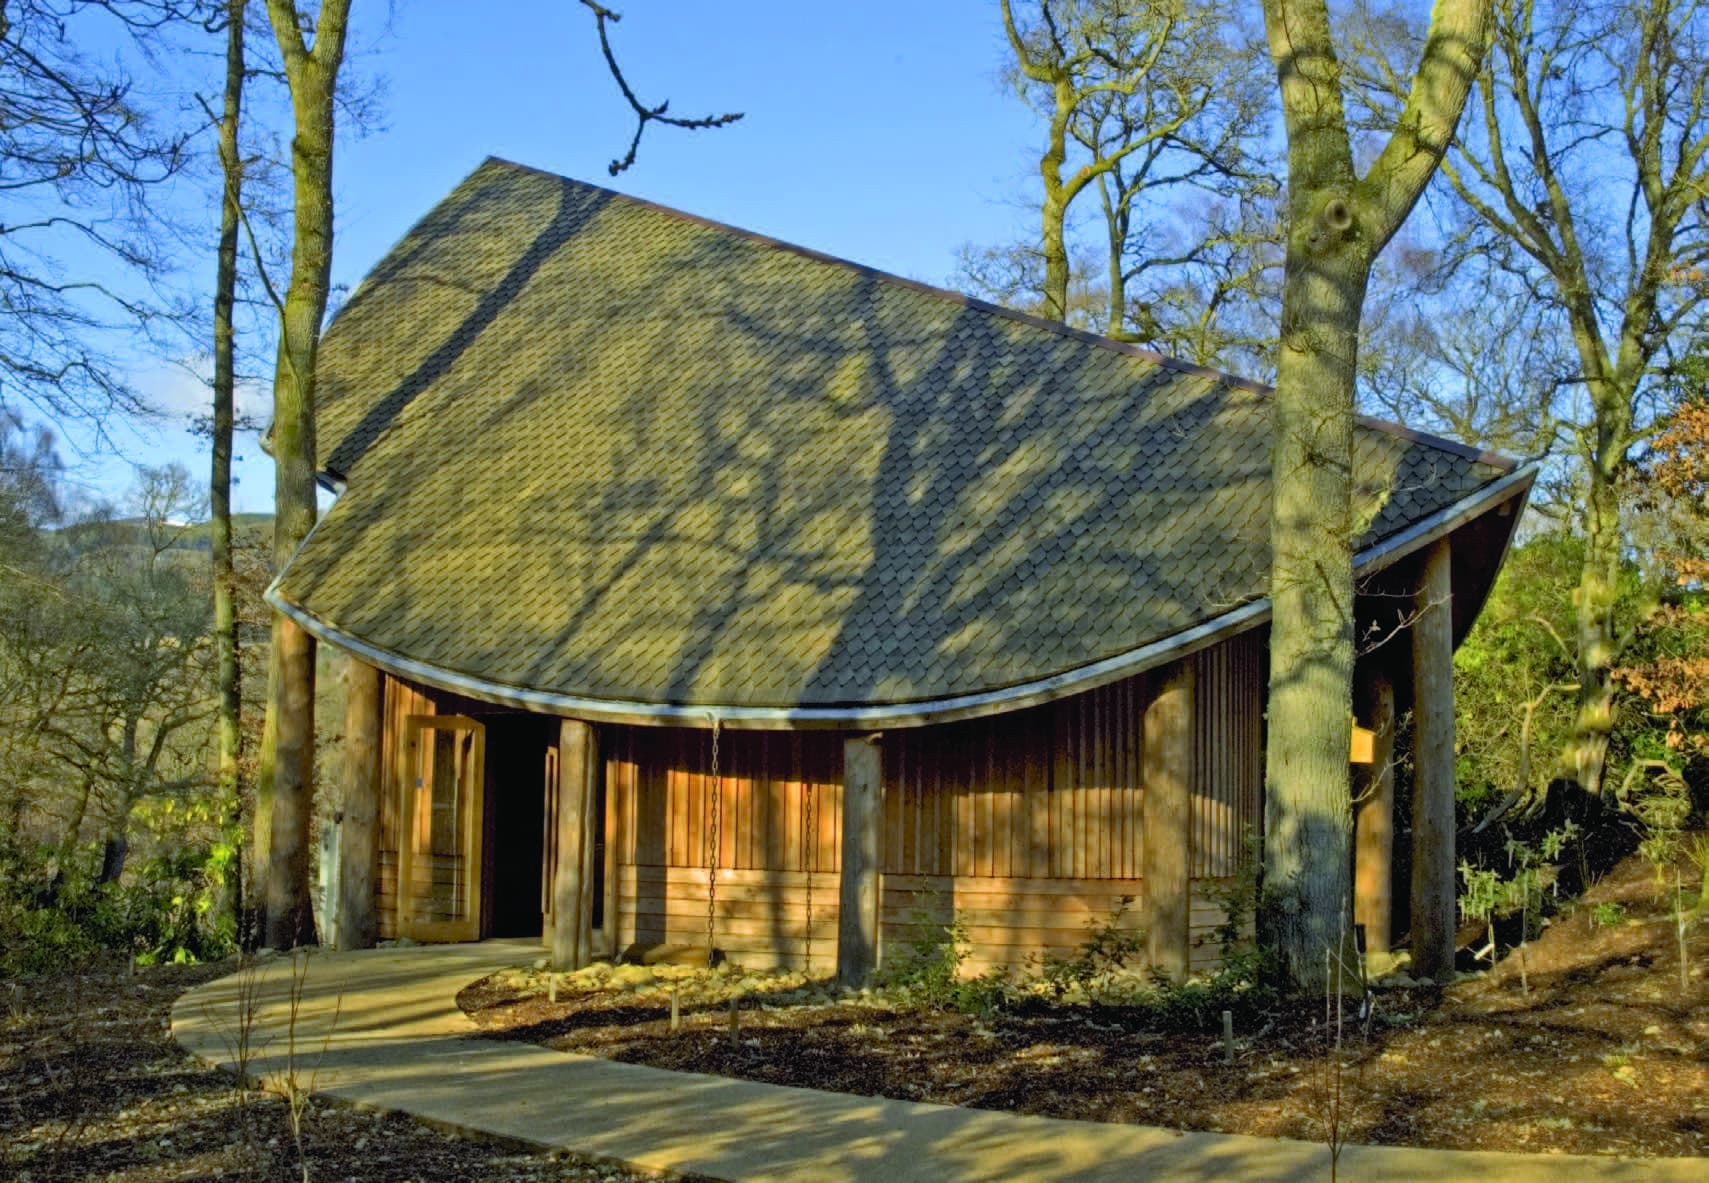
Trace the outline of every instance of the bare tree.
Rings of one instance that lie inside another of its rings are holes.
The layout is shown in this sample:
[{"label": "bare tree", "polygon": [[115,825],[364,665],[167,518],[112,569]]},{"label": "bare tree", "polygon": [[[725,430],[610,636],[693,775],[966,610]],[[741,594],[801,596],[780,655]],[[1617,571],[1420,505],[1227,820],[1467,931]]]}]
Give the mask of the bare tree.
[{"label": "bare tree", "polygon": [[[1264,0],[1265,21],[1279,85],[1288,149],[1285,255],[1274,417],[1271,597],[1273,605],[1266,770],[1265,891],[1271,935],[1297,984],[1327,989],[1325,949],[1343,950],[1350,926],[1350,783],[1347,768],[1352,712],[1355,517],[1352,459],[1360,323],[1372,265],[1407,218],[1448,147],[1486,46],[1490,0],[1438,0],[1403,109],[1367,169],[1357,165],[1343,91],[1345,80],[1326,0]],[[1422,960],[1434,969],[1439,950],[1428,950]]]},{"label": "bare tree", "polygon": [[202,507],[183,468],[171,466],[142,472],[133,518],[101,514],[74,527],[61,545],[66,552],[56,589],[63,605],[55,664],[64,675],[65,693],[53,697],[53,708],[39,734],[44,753],[81,786],[61,849],[71,849],[92,795],[105,829],[99,881],[116,882],[124,870],[130,846],[133,810],[144,799],[170,796],[205,786],[204,723],[210,712],[207,590],[190,552],[177,547],[188,522]]},{"label": "bare tree", "polygon": [[1131,255],[1148,253],[1134,217],[1161,194],[1190,186],[1210,194],[1230,192],[1249,180],[1246,149],[1256,131],[1265,96],[1256,85],[1255,57],[1234,33],[1230,13],[1219,4],[1186,4],[1176,0],[1039,0],[1033,18],[1017,20],[1011,0],[1000,0],[1017,89],[1047,118],[1045,147],[1039,159],[1043,316],[1064,321],[1069,313],[1070,260],[1067,233],[1070,208],[1079,196],[1094,188],[1100,193],[1108,247],[1105,332],[1123,336],[1127,319],[1127,285],[1140,266]]},{"label": "bare tree", "polygon": [[[269,441],[275,464],[275,564],[282,567],[312,527],[316,516],[315,364],[329,296],[333,233],[332,177],[337,79],[344,58],[350,0],[326,0],[312,18],[292,0],[267,0],[268,14],[282,58],[294,114],[292,153],[294,220],[291,271],[280,309],[280,335]],[[290,948],[314,939],[309,882],[308,833],[313,790],[315,645],[311,634],[281,614],[274,616],[267,725],[259,772],[257,810],[268,809],[272,821],[267,853],[266,942],[274,948]]]},{"label": "bare tree", "polygon": [[83,48],[105,35],[132,49],[153,41],[164,27],[192,15],[191,0],[9,0],[0,7],[0,186],[6,194],[8,211],[0,229],[0,361],[7,399],[27,404],[52,422],[81,422],[99,432],[110,414],[140,411],[144,403],[129,381],[115,343],[160,328],[174,312],[158,284],[173,267],[170,253],[159,250],[150,194],[185,166],[187,133],[169,126],[148,107],[125,67],[124,52],[95,55]]},{"label": "bare tree", "polygon": [[[238,285],[239,241],[244,175],[239,136],[245,80],[246,0],[226,0],[224,15],[226,39],[224,88],[217,133],[221,195],[213,313],[212,452],[209,490],[216,698],[217,772],[219,791],[231,814],[231,830],[241,833],[242,677],[231,503],[233,441],[236,423],[235,394],[237,380],[234,315]],[[242,858],[236,858],[228,881],[226,906],[235,918],[242,907]]]},{"label": "bare tree", "polygon": [[1695,0],[1649,0],[1609,4],[1501,0],[1495,6],[1493,50],[1476,88],[1475,117],[1466,121],[1442,170],[1454,193],[1478,219],[1464,246],[1485,265],[1506,270],[1563,326],[1578,366],[1573,378],[1582,398],[1562,412],[1562,429],[1583,470],[1584,492],[1575,524],[1587,542],[1576,595],[1577,721],[1561,765],[1589,793],[1600,793],[1615,710],[1612,671],[1620,650],[1615,608],[1622,556],[1621,493],[1634,458],[1670,388],[1664,379],[1707,290],[1700,277],[1709,255],[1709,7]]}]

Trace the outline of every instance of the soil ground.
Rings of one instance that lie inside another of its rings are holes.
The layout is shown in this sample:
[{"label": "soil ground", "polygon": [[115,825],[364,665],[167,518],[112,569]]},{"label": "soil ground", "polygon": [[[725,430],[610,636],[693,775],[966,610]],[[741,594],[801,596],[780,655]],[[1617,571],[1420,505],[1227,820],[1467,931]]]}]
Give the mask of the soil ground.
[{"label": "soil ground", "polygon": [[[1249,1020],[1229,1064],[1219,1030],[1160,1031],[1152,1011],[1085,1004],[974,1016],[886,1004],[882,996],[843,996],[801,979],[635,966],[605,967],[563,979],[554,1003],[540,973],[499,974],[466,988],[458,1000],[489,1037],[513,1038],[629,1062],[845,1092],[1082,1119],[1321,1140],[1334,1120],[1344,1141],[1451,1148],[1667,1156],[1709,1153],[1709,920],[1689,932],[1684,982],[1674,926],[1649,868],[1634,858],[1622,864],[1525,948],[1525,986],[1515,952],[1490,972],[1463,977],[1449,986],[1376,989],[1371,1017],[1344,1019],[1342,1053],[1333,1055],[1322,1002],[1282,1005]],[[669,1030],[669,992],[674,984],[684,1002],[681,1029]],[[738,1034],[730,1038],[726,998],[741,995]]]},{"label": "soil ground", "polygon": [[232,1077],[194,1061],[174,1044],[167,1030],[169,1006],[186,988],[234,970],[231,963],[194,967],[156,967],[131,975],[126,966],[90,969],[0,983],[0,1178],[17,1181],[118,1180],[133,1183],[219,1179],[312,1180],[524,1180],[575,1183],[632,1183],[647,1176],[556,1156],[516,1153],[501,1147],[442,1134],[412,1120],[311,1101],[302,1121],[306,1177],[301,1171],[283,1100],[273,1095],[238,1091]]}]

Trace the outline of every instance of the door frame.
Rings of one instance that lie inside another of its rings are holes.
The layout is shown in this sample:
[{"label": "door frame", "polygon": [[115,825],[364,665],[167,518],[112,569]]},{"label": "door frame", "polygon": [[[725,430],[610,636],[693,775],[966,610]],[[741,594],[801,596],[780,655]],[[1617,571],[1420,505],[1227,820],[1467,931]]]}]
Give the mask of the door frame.
[{"label": "door frame", "polygon": [[[485,723],[466,715],[411,714],[404,717],[404,758],[399,786],[398,900],[396,922],[398,936],[425,943],[454,943],[478,941],[482,934],[482,897],[484,862]],[[416,807],[425,785],[420,783],[421,761],[426,757],[420,741],[423,730],[469,731],[472,735],[468,789],[458,800],[459,830],[466,848],[463,882],[463,919],[452,921],[416,921],[412,893],[414,882]]]}]

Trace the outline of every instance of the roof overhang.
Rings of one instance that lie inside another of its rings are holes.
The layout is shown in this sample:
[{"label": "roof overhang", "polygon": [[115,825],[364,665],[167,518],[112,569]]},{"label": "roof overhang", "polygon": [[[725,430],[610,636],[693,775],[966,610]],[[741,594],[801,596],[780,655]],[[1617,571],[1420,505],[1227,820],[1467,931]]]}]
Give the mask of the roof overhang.
[{"label": "roof overhang", "polygon": [[[283,599],[274,583],[265,593],[267,603],[317,637],[395,676],[411,682],[526,711],[618,724],[767,730],[887,730],[953,722],[1019,710],[1097,688],[1160,666],[1270,621],[1270,598],[1256,599],[1179,632],[1094,663],[999,689],[920,701],[826,707],[769,707],[658,703],[594,698],[519,687],[433,666],[367,642]],[[1507,474],[1460,500],[1365,549],[1355,556],[1355,573],[1365,576],[1380,571],[1505,503],[1517,511],[1538,474],[1532,464]]]}]

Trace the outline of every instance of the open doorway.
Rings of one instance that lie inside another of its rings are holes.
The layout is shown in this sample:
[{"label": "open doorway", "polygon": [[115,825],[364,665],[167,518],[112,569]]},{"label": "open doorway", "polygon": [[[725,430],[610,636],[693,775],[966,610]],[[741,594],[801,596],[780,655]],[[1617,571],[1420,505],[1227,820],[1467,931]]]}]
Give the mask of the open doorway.
[{"label": "open doorway", "polygon": [[489,903],[482,927],[484,937],[538,939],[542,934],[545,910],[541,872],[548,820],[544,808],[543,790],[549,762],[556,753],[558,726],[554,718],[529,714],[488,716],[486,736],[487,807],[485,820]]}]

